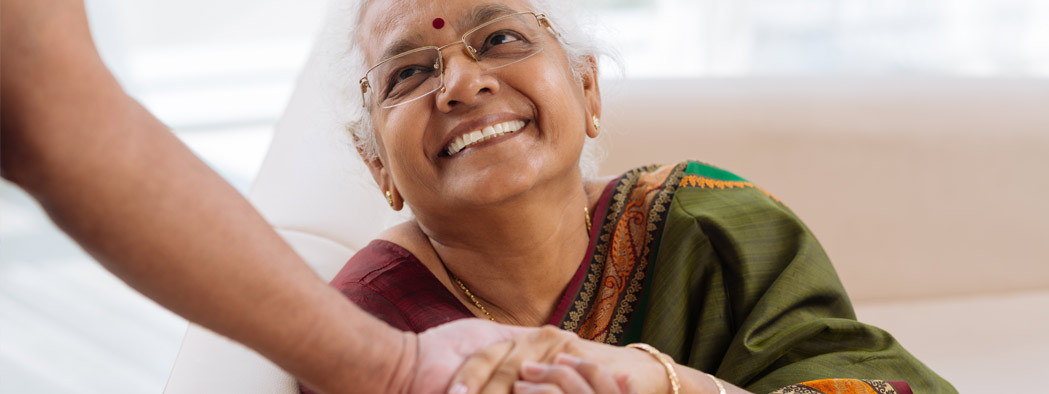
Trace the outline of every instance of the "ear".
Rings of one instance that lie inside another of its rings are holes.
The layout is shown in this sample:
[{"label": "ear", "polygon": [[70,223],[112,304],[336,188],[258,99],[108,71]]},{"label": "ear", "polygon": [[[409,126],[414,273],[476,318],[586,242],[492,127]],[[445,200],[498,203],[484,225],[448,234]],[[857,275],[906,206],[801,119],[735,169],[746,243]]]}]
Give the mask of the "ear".
[{"label": "ear", "polygon": [[368,168],[373,178],[383,195],[383,199],[387,200],[385,193],[389,191],[391,200],[390,204],[392,209],[399,212],[403,207],[403,201],[400,197],[388,168],[385,167],[381,157],[370,158],[365,153],[363,146],[360,144],[358,139],[354,136],[353,141],[358,153]]},{"label": "ear", "polygon": [[593,124],[593,117],[601,118],[601,98],[598,80],[598,67],[595,57],[588,57],[587,66],[581,76],[584,96],[587,113],[586,122],[586,131],[588,136],[595,139],[600,133],[600,129]]}]

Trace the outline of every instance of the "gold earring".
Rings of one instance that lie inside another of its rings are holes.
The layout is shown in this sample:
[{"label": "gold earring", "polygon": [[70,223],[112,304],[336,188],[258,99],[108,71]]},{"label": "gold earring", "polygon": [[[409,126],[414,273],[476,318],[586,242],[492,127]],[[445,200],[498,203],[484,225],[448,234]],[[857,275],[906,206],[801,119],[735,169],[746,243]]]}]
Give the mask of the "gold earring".
[{"label": "gold earring", "polygon": [[599,118],[595,115],[592,115],[592,123],[594,127],[596,130],[600,130],[600,122]]},{"label": "gold earring", "polygon": [[385,197],[390,207],[392,208],[394,207],[394,203],[392,194],[390,190],[386,190],[385,193]]}]

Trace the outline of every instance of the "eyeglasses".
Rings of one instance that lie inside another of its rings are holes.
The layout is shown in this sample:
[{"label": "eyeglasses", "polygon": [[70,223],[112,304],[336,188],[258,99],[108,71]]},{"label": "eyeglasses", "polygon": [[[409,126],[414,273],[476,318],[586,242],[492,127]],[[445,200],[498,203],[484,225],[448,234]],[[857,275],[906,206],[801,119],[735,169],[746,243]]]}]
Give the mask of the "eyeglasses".
[{"label": "eyeglasses", "polygon": [[558,36],[545,15],[527,11],[497,17],[471,29],[462,35],[461,40],[440,47],[427,46],[409,50],[383,60],[368,70],[365,75],[359,80],[363,106],[367,106],[368,91],[375,102],[385,109],[407,104],[444,88],[442,49],[463,43],[465,52],[485,71],[493,70],[519,62],[533,56],[543,50],[540,40],[544,30]]}]

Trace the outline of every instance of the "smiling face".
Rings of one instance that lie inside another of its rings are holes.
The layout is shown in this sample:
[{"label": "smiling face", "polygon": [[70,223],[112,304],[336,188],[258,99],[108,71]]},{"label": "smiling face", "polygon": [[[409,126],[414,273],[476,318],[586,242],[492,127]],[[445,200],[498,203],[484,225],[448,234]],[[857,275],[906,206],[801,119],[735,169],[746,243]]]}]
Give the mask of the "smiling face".
[{"label": "smiling face", "polygon": [[[370,91],[367,101],[379,146],[379,159],[368,163],[377,181],[384,190],[396,189],[421,220],[428,216],[439,220],[467,209],[507,202],[531,192],[542,193],[580,185],[579,159],[586,134],[597,135],[589,120],[592,115],[599,115],[600,105],[595,66],[577,78],[555,35],[541,28],[530,43],[501,31],[483,32],[483,39],[470,39],[500,51],[513,45],[536,46],[527,58],[498,68],[485,67],[485,61],[476,62],[459,43],[442,49],[444,89],[392,108],[384,108],[375,91],[388,96],[389,87]],[[480,24],[509,13],[532,10],[527,1],[459,0],[374,0],[363,12],[357,38],[369,67],[405,49],[424,46],[442,46],[459,40],[464,33]],[[399,68],[381,75],[393,75],[406,81],[421,72]],[[391,84],[368,73],[372,88]],[[446,22],[440,29],[434,21],[439,18]],[[524,15],[535,24],[535,16]]]}]

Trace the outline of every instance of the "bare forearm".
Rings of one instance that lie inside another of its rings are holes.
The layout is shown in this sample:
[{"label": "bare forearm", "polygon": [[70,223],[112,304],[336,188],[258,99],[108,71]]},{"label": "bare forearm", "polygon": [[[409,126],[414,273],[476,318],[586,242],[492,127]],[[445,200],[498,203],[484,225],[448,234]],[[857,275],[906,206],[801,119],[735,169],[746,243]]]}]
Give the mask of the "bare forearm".
[{"label": "bare forearm", "polygon": [[124,93],[97,56],[84,19],[82,2],[64,0],[3,0],[2,129],[0,161],[4,175],[37,198],[54,221],[106,267],[136,289],[180,315],[256,349],[286,369],[326,392],[342,386],[368,390],[361,382],[380,382],[396,370],[396,356],[409,338],[365,314],[317,277],[241,196],[182,145],[160,122]]},{"label": "bare forearm", "polygon": [[[714,380],[715,378],[695,369],[690,368],[686,366],[676,365],[675,368],[680,380],[682,393],[706,393],[715,394],[719,393],[719,389]],[[727,394],[748,394],[751,393],[722,380],[719,381]]]}]

